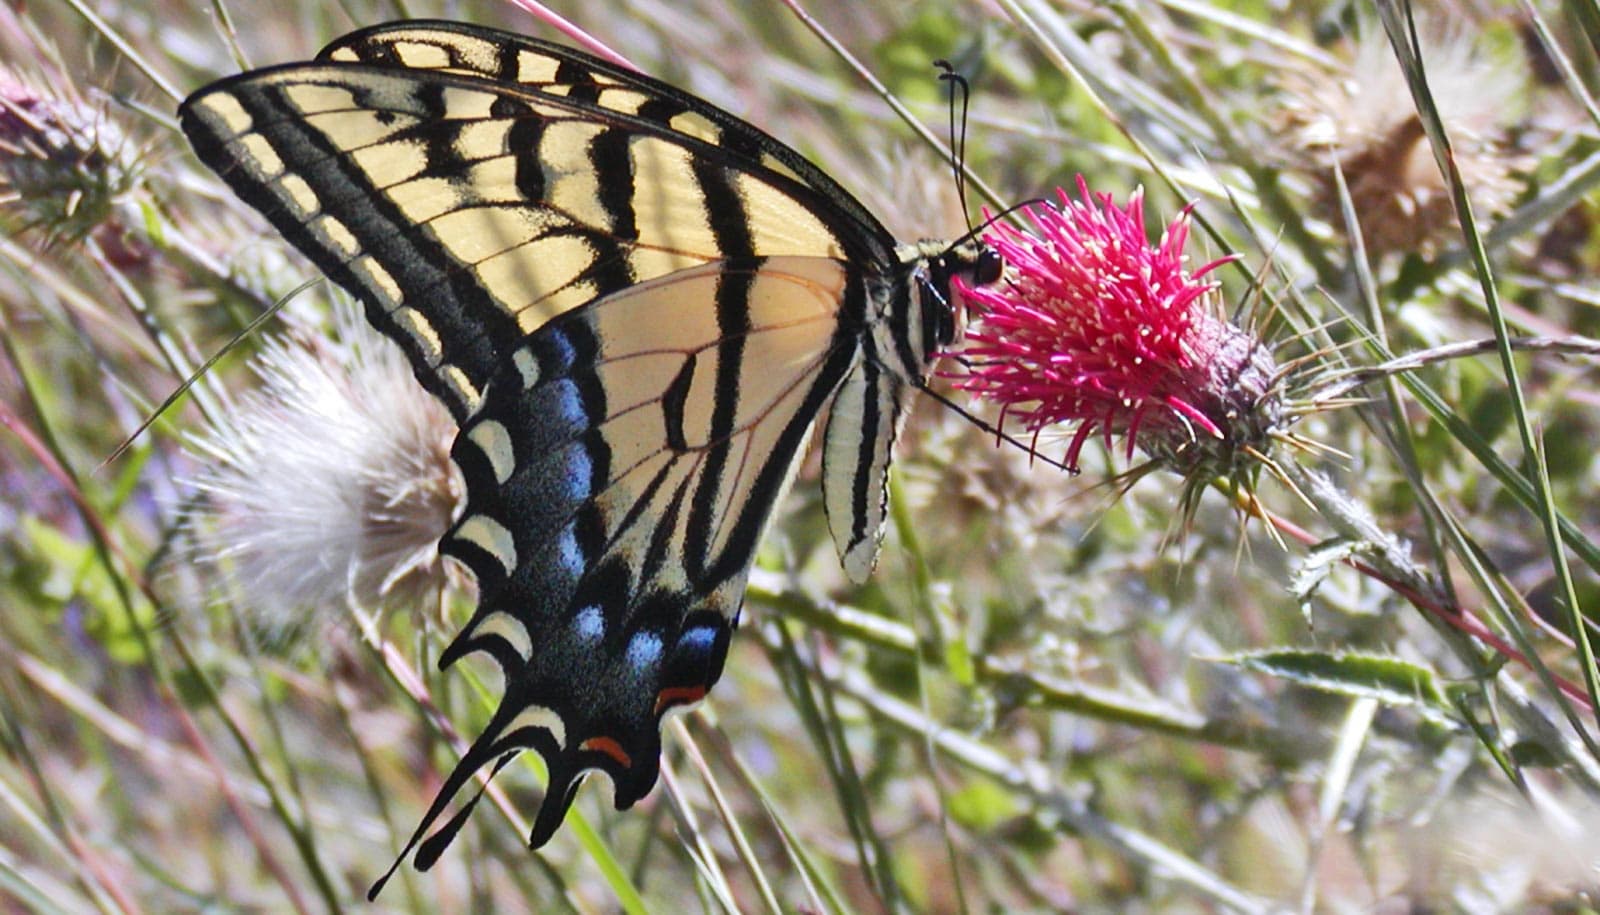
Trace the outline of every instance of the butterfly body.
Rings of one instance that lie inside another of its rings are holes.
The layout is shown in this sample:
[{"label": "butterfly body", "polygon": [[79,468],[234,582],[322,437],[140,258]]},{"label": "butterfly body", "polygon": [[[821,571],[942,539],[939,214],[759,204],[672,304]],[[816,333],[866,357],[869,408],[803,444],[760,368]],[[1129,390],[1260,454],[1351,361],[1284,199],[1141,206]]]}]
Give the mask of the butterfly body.
[{"label": "butterfly body", "polygon": [[529,841],[539,847],[557,830],[585,770],[608,774],[619,810],[647,794],[658,776],[661,715],[702,698],[720,674],[757,545],[824,408],[823,489],[830,530],[848,574],[860,580],[872,569],[885,517],[887,464],[910,390],[923,384],[937,350],[954,335],[951,277],[997,278],[993,252],[925,243],[901,246],[858,202],[800,154],[730,114],[664,84],[556,44],[453,23],[419,22],[373,27],[336,40],[313,61],[245,73],[199,90],[179,112],[197,153],[325,272],[364,303],[369,321],[404,348],[422,384],[448,406],[461,427],[451,453],[466,482],[467,505],[441,544],[477,576],[480,605],[440,658],[442,667],[474,651],[494,657],[506,675],[501,706],[448,777],[413,838],[419,868],[429,866],[457,832],[473,800],[429,837],[428,832],[476,771],[531,747],[547,760],[551,780]]}]

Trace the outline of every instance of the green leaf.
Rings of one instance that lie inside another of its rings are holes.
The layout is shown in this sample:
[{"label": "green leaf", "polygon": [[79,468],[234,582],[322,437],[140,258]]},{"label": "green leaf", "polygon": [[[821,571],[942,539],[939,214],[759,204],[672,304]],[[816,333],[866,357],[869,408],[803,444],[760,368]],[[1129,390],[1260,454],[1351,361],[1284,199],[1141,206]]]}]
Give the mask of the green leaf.
[{"label": "green leaf", "polygon": [[1556,768],[1561,765],[1562,761],[1558,754],[1536,740],[1524,740],[1514,743],[1510,748],[1511,759],[1520,767]]},{"label": "green leaf", "polygon": [[1390,656],[1286,649],[1277,649],[1236,655],[1223,660],[1242,668],[1272,675],[1312,689],[1353,697],[1372,698],[1387,705],[1414,707],[1428,719],[1441,723],[1453,723],[1454,717],[1431,669]]},{"label": "green leaf", "polygon": [[160,247],[165,247],[167,243],[165,231],[165,223],[159,210],[150,201],[141,199],[138,204],[143,227],[145,232],[155,246]]},{"label": "green leaf", "polygon": [[1019,814],[1021,809],[1015,798],[1006,789],[987,779],[975,778],[966,783],[961,789],[949,795],[947,799],[948,810],[953,820],[970,829],[980,832],[992,830],[1005,821]]},{"label": "green leaf", "polygon": [[[25,516],[20,525],[23,549],[38,561],[45,573],[36,584],[37,592],[54,615],[72,601],[81,601],[88,610],[84,624],[86,632],[98,641],[113,659],[127,663],[143,660],[145,653],[138,633],[123,606],[121,593],[90,545],[39,519]],[[135,611],[139,617],[137,624],[148,630],[155,624],[154,610],[146,601],[137,600]]]}]

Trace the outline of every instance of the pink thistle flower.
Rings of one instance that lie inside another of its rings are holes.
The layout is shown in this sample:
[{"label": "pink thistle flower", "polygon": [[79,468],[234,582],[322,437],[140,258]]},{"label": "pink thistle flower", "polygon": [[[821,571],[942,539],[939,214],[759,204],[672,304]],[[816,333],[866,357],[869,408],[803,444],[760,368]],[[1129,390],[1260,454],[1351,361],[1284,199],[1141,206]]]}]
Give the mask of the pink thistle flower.
[{"label": "pink thistle flower", "polygon": [[1064,461],[1075,470],[1083,446],[1098,431],[1109,444],[1115,436],[1126,435],[1129,456],[1136,446],[1184,471],[1212,461],[1232,466],[1239,450],[1260,443],[1281,418],[1276,366],[1263,343],[1219,317],[1215,292],[1219,285],[1201,278],[1232,258],[1217,259],[1193,272],[1186,270],[1183,249],[1188,236],[1188,207],[1168,227],[1154,247],[1147,241],[1141,190],[1121,209],[1108,194],[1092,194],[1080,175],[1077,201],[1058,188],[1059,206],[1027,207],[1032,232],[997,222],[984,236],[1008,265],[1004,282],[959,289],[975,313],[975,323],[952,353],[965,368],[947,374],[958,387],[1001,404],[1001,425],[1012,419],[1034,436],[1057,423],[1077,423]]}]

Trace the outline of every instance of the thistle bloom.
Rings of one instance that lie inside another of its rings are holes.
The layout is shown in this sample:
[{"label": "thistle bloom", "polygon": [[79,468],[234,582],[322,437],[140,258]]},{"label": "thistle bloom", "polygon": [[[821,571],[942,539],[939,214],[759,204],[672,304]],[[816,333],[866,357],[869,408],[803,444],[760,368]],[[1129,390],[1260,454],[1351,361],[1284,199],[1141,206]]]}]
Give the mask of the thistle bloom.
[{"label": "thistle bloom", "polygon": [[982,287],[961,287],[976,320],[953,354],[965,368],[948,374],[960,388],[1001,404],[1001,425],[1017,420],[1032,436],[1057,423],[1077,424],[1064,461],[1075,469],[1084,444],[1098,431],[1108,440],[1125,434],[1129,455],[1136,446],[1184,471],[1206,460],[1231,466],[1239,449],[1255,446],[1276,425],[1282,408],[1274,385],[1277,375],[1270,353],[1257,339],[1218,317],[1214,284],[1201,278],[1230,258],[1218,259],[1193,272],[1185,270],[1183,250],[1188,234],[1188,209],[1181,213],[1152,248],[1145,234],[1142,192],[1136,190],[1123,209],[1107,194],[1092,195],[1080,176],[1077,201],[1058,189],[1059,207],[1037,206],[1025,209],[1032,232],[997,222],[984,236],[1008,265],[1004,281]]}]

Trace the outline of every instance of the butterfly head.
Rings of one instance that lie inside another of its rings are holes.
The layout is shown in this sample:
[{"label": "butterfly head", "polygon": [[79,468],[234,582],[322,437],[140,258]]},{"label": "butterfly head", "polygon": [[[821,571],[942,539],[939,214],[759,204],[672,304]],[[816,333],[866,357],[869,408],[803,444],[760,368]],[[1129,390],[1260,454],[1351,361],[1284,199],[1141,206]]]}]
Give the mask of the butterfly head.
[{"label": "butterfly head", "polygon": [[953,292],[953,283],[958,277],[966,286],[983,286],[999,281],[1005,265],[998,251],[978,240],[970,238],[955,242],[925,241],[913,246],[916,250],[912,271],[912,280],[921,304],[921,338],[929,354],[954,342],[963,323],[961,312],[961,297]]}]

